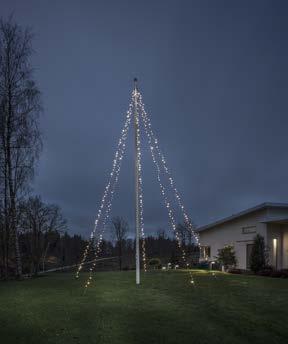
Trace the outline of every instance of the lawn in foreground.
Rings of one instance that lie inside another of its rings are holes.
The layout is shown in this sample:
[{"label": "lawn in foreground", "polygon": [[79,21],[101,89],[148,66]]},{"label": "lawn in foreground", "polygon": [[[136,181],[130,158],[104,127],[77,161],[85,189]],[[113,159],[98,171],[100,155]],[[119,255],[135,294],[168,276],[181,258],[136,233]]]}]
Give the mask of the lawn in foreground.
[{"label": "lawn in foreground", "polygon": [[7,344],[86,343],[111,343],[115,344],[144,343],[168,343],[190,344],[195,343],[255,343],[288,343],[288,280],[249,276],[233,275],[218,273],[216,278],[209,272],[194,271],[196,287],[190,285],[187,272],[149,272],[144,275],[140,286],[134,286],[134,272],[96,272],[94,283],[83,296],[83,283],[87,275],[83,274],[79,280],[75,280],[72,274],[54,274],[36,279],[17,282],[13,281],[0,283],[0,343]]}]

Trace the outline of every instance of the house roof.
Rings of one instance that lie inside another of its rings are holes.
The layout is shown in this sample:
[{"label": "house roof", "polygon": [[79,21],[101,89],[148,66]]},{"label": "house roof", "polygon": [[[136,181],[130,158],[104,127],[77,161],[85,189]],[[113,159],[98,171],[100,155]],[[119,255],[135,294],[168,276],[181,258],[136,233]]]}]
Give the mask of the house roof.
[{"label": "house roof", "polygon": [[288,217],[275,217],[271,218],[267,217],[269,218],[264,219],[259,222],[264,223],[268,223],[283,224],[287,224],[288,222]]},{"label": "house roof", "polygon": [[287,208],[288,210],[288,203],[281,203],[265,202],[253,207],[247,209],[232,215],[216,221],[198,228],[196,230],[200,232],[222,224],[233,220],[240,217],[254,212],[257,211],[268,208]]}]

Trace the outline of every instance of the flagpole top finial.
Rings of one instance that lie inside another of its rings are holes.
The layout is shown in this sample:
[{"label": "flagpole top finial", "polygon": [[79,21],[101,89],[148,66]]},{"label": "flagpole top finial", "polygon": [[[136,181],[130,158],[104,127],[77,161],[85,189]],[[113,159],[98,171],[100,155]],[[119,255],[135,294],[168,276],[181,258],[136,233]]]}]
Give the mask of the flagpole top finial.
[{"label": "flagpole top finial", "polygon": [[138,89],[137,88],[138,79],[136,78],[134,78],[134,89]]}]

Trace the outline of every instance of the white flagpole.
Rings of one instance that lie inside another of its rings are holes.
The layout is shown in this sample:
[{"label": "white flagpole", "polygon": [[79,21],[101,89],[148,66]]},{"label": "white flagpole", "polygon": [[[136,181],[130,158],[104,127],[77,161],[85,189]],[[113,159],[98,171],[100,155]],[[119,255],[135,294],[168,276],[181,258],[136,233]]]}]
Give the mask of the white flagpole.
[{"label": "white flagpole", "polygon": [[137,80],[135,77],[134,82],[134,117],[135,139],[135,216],[136,238],[136,284],[140,284],[140,247],[139,243],[140,229],[140,224],[139,201],[139,159],[138,154],[139,132],[139,117],[137,109],[138,108],[137,101]]}]

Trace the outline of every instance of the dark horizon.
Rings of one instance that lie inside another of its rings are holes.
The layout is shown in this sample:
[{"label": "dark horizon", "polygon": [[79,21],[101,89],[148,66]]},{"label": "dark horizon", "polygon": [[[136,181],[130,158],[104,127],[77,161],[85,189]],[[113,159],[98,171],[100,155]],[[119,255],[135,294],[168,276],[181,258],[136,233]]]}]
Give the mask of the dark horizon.
[{"label": "dark horizon", "polygon": [[[51,2],[47,3],[34,0],[24,1],[1,1],[1,16],[6,19],[12,12],[16,22],[23,26],[30,26],[35,34],[33,45],[35,52],[32,62],[35,78],[42,93],[44,112],[41,122],[44,139],[44,149],[39,162],[33,190],[46,201],[59,204],[62,208],[71,232],[87,236],[93,227],[94,220],[111,168],[113,156],[130,99],[134,77],[138,78],[145,105],[175,181],[189,214],[197,225],[202,225],[264,202],[288,202],[287,105],[287,59],[288,5],[283,2],[260,1],[235,3],[224,1],[217,2],[209,1],[199,3],[184,1],[180,4],[172,1],[159,2],[109,1],[100,3],[72,1]],[[168,227],[168,221],[146,145],[143,152],[144,220],[147,233]],[[130,132],[126,157],[123,164],[112,214],[126,217],[132,231],[134,218],[133,199],[133,139]]]}]

